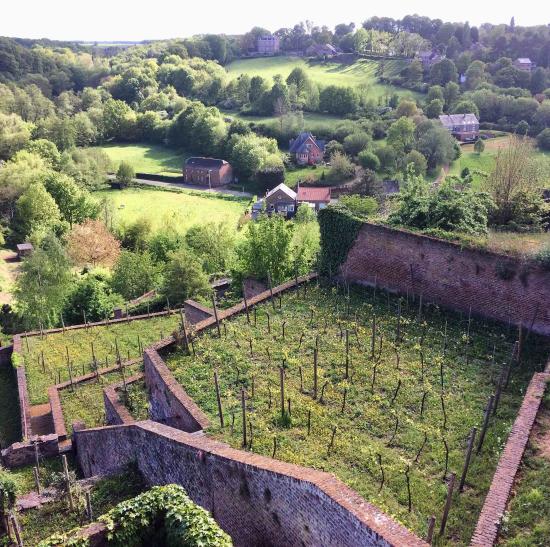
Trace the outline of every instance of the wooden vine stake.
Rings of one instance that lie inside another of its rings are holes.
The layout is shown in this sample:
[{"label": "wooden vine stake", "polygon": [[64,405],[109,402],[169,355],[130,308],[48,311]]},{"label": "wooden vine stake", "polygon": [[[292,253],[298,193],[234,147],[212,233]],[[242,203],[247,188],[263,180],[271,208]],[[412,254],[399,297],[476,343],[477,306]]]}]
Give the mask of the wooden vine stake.
[{"label": "wooden vine stake", "polygon": [[242,421],[242,446],[245,447],[247,446],[247,438],[246,415],[246,408],[245,391],[242,387],[241,390],[241,399]]},{"label": "wooden vine stake", "polygon": [[317,399],[318,385],[318,349],[314,347],[314,352],[313,357],[314,355],[313,380],[314,380],[313,385],[313,399],[315,400]]},{"label": "wooden vine stake", "polygon": [[91,494],[89,490],[88,489],[85,493],[86,510],[87,516],[89,522],[93,522],[93,512],[91,498]]},{"label": "wooden vine stake", "polygon": [[19,547],[23,547],[22,535],[19,523],[14,513],[9,514],[9,520],[13,529],[16,541],[17,546]]},{"label": "wooden vine stake", "polygon": [[270,298],[273,308],[274,310],[275,308],[275,304],[273,292],[272,279],[271,274],[272,273],[268,272],[268,281],[270,293]]},{"label": "wooden vine stake", "polygon": [[431,545],[433,540],[433,536],[435,524],[435,516],[432,515],[428,520],[428,527],[427,531],[426,542]]},{"label": "wooden vine stake", "polygon": [[345,359],[345,378],[346,380],[349,376],[349,330],[347,329],[346,328],[345,335],[346,354]]},{"label": "wooden vine stake", "polygon": [[221,333],[220,324],[217,307],[214,294],[212,294],[211,298],[213,307],[216,324],[219,339],[220,337],[221,339]]},{"label": "wooden vine stake", "polygon": [[280,368],[279,366],[280,386],[280,401],[281,415],[283,419],[285,415],[285,403],[284,382],[284,370],[282,366]]},{"label": "wooden vine stake", "polygon": [[224,419],[220,393],[218,377],[217,371],[214,371],[214,379],[216,394],[220,424],[221,428],[224,428]]},{"label": "wooden vine stake", "polygon": [[487,406],[485,412],[484,420],[476,452],[478,455],[481,451],[482,447],[486,433],[488,427],[491,414],[494,400],[494,395],[490,395]]},{"label": "wooden vine stake", "polygon": [[468,470],[470,464],[471,456],[475,440],[477,429],[476,427],[473,427],[470,433],[464,465],[462,474],[461,479],[459,485],[459,493],[463,492],[464,487]]},{"label": "wooden vine stake", "polygon": [[441,522],[439,533],[440,536],[443,536],[445,531],[447,521],[452,502],[452,497],[454,486],[456,476],[455,473],[451,473],[448,486],[446,501]]},{"label": "wooden vine stake", "polygon": [[408,512],[410,513],[412,510],[412,502],[410,484],[410,478],[409,474],[410,470],[410,465],[408,465],[405,471],[405,475],[407,488],[408,500]]},{"label": "wooden vine stake", "polygon": [[243,282],[242,286],[243,298],[245,308],[247,319],[247,323],[250,324],[250,317],[249,312],[248,301],[246,295],[245,287]]},{"label": "wooden vine stake", "polygon": [[181,327],[182,327],[183,337],[184,348],[186,352],[189,352],[189,341],[186,327],[185,322],[185,318],[184,313],[182,309],[180,309]]},{"label": "wooden vine stake", "polygon": [[333,426],[331,438],[327,451],[327,455],[330,455],[331,452],[334,444],[335,435],[337,430],[337,426]]},{"label": "wooden vine stake", "polygon": [[38,467],[34,466],[33,469],[33,474],[35,485],[36,490],[39,495],[41,494],[41,487],[39,473]]}]

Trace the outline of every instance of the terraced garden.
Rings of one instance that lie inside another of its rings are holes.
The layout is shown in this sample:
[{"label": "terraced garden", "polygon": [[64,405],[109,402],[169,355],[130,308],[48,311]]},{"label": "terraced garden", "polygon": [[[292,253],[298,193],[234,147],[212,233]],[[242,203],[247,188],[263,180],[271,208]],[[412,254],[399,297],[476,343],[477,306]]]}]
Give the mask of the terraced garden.
[{"label": "terraced garden", "polygon": [[141,357],[143,348],[171,334],[182,320],[179,313],[174,312],[170,315],[153,317],[135,321],[113,323],[84,329],[72,329],[42,336],[22,337],[22,349],[27,378],[29,397],[31,405],[48,402],[47,391],[49,386],[94,371],[94,355],[99,368],[105,368],[116,364],[118,356],[123,360]]},{"label": "terraced garden", "polygon": [[[478,427],[477,444],[487,402],[499,384],[503,387],[496,414],[492,418],[479,455],[475,448],[463,493],[455,493],[445,536],[436,540],[438,544],[467,545],[499,457],[532,372],[544,365],[549,348],[533,335],[522,341],[520,364],[511,358],[518,332],[508,327],[423,305],[411,298],[401,298],[370,289],[353,289],[348,297],[331,290],[309,286],[305,295],[303,290],[282,295],[282,302],[266,303],[250,314],[250,325],[244,314],[226,322],[219,339],[216,328],[194,340],[194,355],[178,351],[165,357],[176,378],[211,419],[210,433],[235,447],[243,447],[242,392],[246,401],[246,448],[263,455],[332,472],[356,491],[417,533],[425,537],[428,517],[435,515],[439,526],[451,471],[460,479],[468,437],[473,426]],[[217,370],[225,427],[220,426],[213,373]],[[317,381],[315,389],[314,373],[317,354]]]}]

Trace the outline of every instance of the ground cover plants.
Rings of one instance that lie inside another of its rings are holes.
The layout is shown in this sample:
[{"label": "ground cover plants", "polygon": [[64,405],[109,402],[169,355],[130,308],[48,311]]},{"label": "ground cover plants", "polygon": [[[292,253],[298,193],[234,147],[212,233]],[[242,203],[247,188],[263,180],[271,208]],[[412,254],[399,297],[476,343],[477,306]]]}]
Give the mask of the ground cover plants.
[{"label": "ground cover plants", "polygon": [[174,311],[169,315],[147,318],[142,320],[118,322],[100,326],[62,331],[53,333],[29,337],[22,336],[22,356],[26,371],[30,404],[39,404],[47,402],[47,390],[49,386],[94,371],[94,356],[99,368],[116,365],[119,355],[121,360],[131,359],[141,357],[143,348],[170,335],[181,321],[180,313]]},{"label": "ground cover plants", "polygon": [[[451,471],[457,474],[457,490],[471,428],[478,429],[472,460],[462,494],[455,492],[446,532],[437,543],[465,545],[470,538],[499,457],[532,372],[544,364],[549,349],[532,335],[522,338],[520,362],[512,357],[518,332],[514,329],[420,304],[420,297],[399,298],[374,289],[352,289],[348,295],[334,289],[309,286],[258,306],[256,310],[236,317],[215,328],[193,340],[188,353],[184,348],[166,356],[168,368],[211,419],[210,433],[232,445],[292,463],[332,472],[360,494],[422,536],[426,536],[427,518],[435,514],[439,526]],[[496,414],[489,417],[489,425],[480,452],[476,453],[486,406],[494,391],[500,391]],[[220,424],[213,372],[217,371],[224,426]],[[246,414],[243,431],[242,398],[244,393]],[[317,387],[313,377],[317,360]]]},{"label": "ground cover plants", "polygon": [[0,366],[0,447],[4,448],[20,439],[20,429],[19,410],[17,394],[17,384],[15,372],[10,366]]}]

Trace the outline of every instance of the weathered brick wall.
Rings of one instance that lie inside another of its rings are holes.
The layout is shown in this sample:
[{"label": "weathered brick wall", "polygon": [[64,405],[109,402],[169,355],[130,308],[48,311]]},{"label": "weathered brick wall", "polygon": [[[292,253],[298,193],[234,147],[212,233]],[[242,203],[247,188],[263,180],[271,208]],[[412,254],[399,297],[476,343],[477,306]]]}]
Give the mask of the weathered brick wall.
[{"label": "weathered brick wall", "polygon": [[324,545],[347,546],[426,546],[425,542],[370,504],[329,474],[277,461],[259,455],[236,450],[202,435],[190,434],[156,423],[148,421],[135,424],[79,431],[75,433],[77,457],[85,476],[112,474],[131,461],[135,461],[150,485],[174,483],[182,485],[194,501],[210,511],[221,527],[231,535],[236,545],[251,546],[313,546]]},{"label": "weathered brick wall", "polygon": [[366,223],[362,227],[354,244],[340,270],[341,275],[349,281],[383,287],[393,291],[422,294],[425,301],[433,302],[459,310],[468,311],[470,307],[474,313],[514,324],[521,324],[543,334],[550,334],[550,272],[544,270],[534,262],[526,262],[482,250],[467,249],[453,243],[386,227]]},{"label": "weathered brick wall", "polygon": [[35,460],[35,442],[38,446],[38,450],[40,457],[46,458],[58,455],[60,451],[58,435],[54,434],[38,436],[32,438],[33,443],[29,441],[23,442],[18,442],[14,443],[2,451],[0,461],[4,467],[12,468],[32,464]]},{"label": "weathered brick wall", "polygon": [[185,315],[186,320],[190,323],[194,324],[214,316],[214,310],[203,305],[193,300],[190,299],[185,301],[184,305]]},{"label": "weathered brick wall", "polygon": [[209,422],[206,416],[175,379],[157,352],[148,348],[144,353],[144,378],[149,392],[150,416],[152,420],[189,432],[196,432],[208,427]]},{"label": "weathered brick wall", "polygon": [[103,389],[103,395],[105,411],[105,421],[107,425],[118,425],[128,423],[134,423],[135,421],[129,410],[123,403],[120,398],[120,391],[126,383],[127,386],[145,377],[141,372],[132,376],[125,381],[123,381],[110,385]]},{"label": "weathered brick wall", "polygon": [[471,543],[471,547],[484,547],[491,546],[496,542],[501,523],[518,469],[539,409],[547,384],[550,380],[550,362],[545,373],[535,373],[529,385],[525,396],[499,461],[488,493],[481,511]]}]

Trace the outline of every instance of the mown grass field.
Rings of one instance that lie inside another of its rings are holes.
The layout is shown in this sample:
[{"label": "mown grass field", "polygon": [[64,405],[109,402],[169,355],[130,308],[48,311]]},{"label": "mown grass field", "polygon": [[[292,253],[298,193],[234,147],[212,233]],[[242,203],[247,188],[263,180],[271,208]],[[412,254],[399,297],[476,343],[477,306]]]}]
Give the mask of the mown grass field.
[{"label": "mown grass field", "polygon": [[[424,537],[426,533],[426,519],[433,514],[440,520],[446,496],[445,476],[454,471],[460,479],[468,435],[473,426],[481,427],[486,402],[509,359],[516,333],[494,324],[472,320],[468,338],[468,318],[432,307],[423,310],[422,321],[416,320],[418,301],[408,307],[403,298],[400,325],[401,340],[397,342],[397,298],[379,291],[375,299],[372,290],[352,290],[349,313],[345,296],[310,286],[304,298],[303,291],[284,294],[281,309],[268,303],[257,307],[256,323],[247,324],[244,314],[229,321],[220,340],[214,332],[206,333],[195,342],[196,358],[180,352],[167,356],[167,363],[178,381],[211,419],[210,433],[236,447],[242,447],[241,389],[247,390],[247,449],[278,459],[331,472],[370,501]],[[496,465],[532,371],[545,361],[549,349],[541,347],[537,354],[532,345],[524,352],[521,370],[514,364],[508,389],[502,394],[496,418],[492,418],[481,454],[473,457],[464,493],[455,495],[446,534],[439,544],[467,545]],[[226,428],[220,428],[213,382],[213,370],[218,371]],[[318,398],[313,397],[313,351],[318,342]],[[280,366],[284,371],[284,412],[280,402]],[[405,470],[409,469],[412,508],[409,513]],[[371,333],[373,312],[377,317],[373,359]],[[346,330],[349,343],[348,375],[346,379]],[[445,442],[449,448],[447,466]]]},{"label": "mown grass field", "polygon": [[[96,358],[100,368],[116,365],[117,356],[116,350],[117,346],[122,360],[141,357],[140,345],[144,348],[172,333],[181,321],[180,315],[174,312],[173,314],[153,318],[74,330],[46,335],[42,338],[38,336],[28,338],[28,347],[25,339],[21,342],[27,378],[30,404],[39,404],[47,402],[47,388],[51,385],[58,383],[60,373],[62,382],[70,379],[67,357],[68,352],[72,376],[75,377],[93,371],[92,344]],[[44,357],[45,373],[42,366],[42,351]]]},{"label": "mown grass field", "polygon": [[[316,132],[320,128],[332,127],[343,121],[340,117],[328,114],[308,112],[303,112],[303,125],[302,130],[307,131]],[[224,110],[223,112],[227,117],[257,124],[279,124],[280,120],[274,116],[244,115],[237,111],[231,110]]]},{"label": "mown grass field", "polygon": [[125,161],[132,165],[136,172],[178,176],[182,176],[182,168],[185,161],[191,154],[184,151],[178,151],[158,145],[148,144],[110,144],[100,147],[108,156],[112,162],[113,170],[116,171],[121,161]]},{"label": "mown grass field", "polygon": [[[296,57],[280,56],[276,57],[238,60],[229,64],[226,68],[230,77],[235,78],[242,74],[247,74],[251,76],[258,75],[269,80],[275,75],[279,74],[286,78],[294,68],[301,67],[305,69],[313,81],[322,86],[333,85],[361,87],[370,93],[374,99],[395,93],[404,96],[415,96],[412,91],[379,83],[377,72],[380,65],[379,61],[360,59],[350,64],[327,61],[325,62],[304,59]],[[405,66],[405,62],[400,60],[390,60],[384,62],[384,76],[396,75]]]},{"label": "mown grass field", "polygon": [[153,230],[157,230],[169,225],[183,232],[195,224],[202,224],[210,222],[226,222],[231,226],[236,228],[238,220],[245,210],[250,199],[187,191],[165,191],[141,187],[135,187],[122,190],[103,190],[93,194],[100,198],[106,198],[112,203],[114,212],[114,224],[128,225],[143,217],[150,220]]}]

